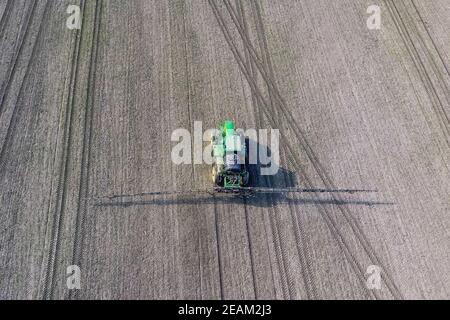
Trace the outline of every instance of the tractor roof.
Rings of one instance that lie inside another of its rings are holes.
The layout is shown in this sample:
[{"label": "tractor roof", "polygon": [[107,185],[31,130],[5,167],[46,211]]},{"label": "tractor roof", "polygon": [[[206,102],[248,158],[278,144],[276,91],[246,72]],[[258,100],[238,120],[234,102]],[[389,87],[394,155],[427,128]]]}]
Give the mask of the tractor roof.
[{"label": "tractor roof", "polygon": [[229,120],[225,120],[227,121],[224,121],[223,126],[224,135],[228,135],[233,134],[235,127],[233,122]]}]

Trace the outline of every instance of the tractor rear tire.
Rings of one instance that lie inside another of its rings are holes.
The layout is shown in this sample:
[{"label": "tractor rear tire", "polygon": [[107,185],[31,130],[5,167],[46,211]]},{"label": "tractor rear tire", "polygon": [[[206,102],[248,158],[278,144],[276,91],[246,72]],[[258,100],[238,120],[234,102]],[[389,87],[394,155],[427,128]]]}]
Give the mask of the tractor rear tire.
[{"label": "tractor rear tire", "polygon": [[223,187],[224,183],[223,178],[221,174],[217,172],[216,168],[213,164],[212,173],[212,175],[213,181],[216,186]]},{"label": "tractor rear tire", "polygon": [[242,176],[241,185],[242,183],[241,187],[247,187],[249,185],[250,179],[250,174],[247,170],[246,173]]}]

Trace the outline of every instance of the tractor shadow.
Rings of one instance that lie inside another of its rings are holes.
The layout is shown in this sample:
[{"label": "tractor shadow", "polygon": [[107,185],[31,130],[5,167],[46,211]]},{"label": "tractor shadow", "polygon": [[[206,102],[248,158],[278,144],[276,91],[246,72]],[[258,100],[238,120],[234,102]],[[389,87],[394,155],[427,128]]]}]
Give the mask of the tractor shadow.
[{"label": "tractor shadow", "polygon": [[[152,205],[157,206],[198,205],[229,204],[244,205],[256,207],[271,207],[282,204],[301,205],[356,205],[367,206],[392,205],[395,203],[368,200],[352,199],[344,199],[347,195],[343,195],[337,198],[330,194],[326,195],[322,194],[306,193],[289,194],[281,192],[277,193],[269,192],[269,189],[278,188],[291,188],[300,187],[297,178],[296,173],[286,168],[280,167],[276,173],[272,175],[263,175],[262,172],[265,166],[258,162],[257,164],[249,164],[247,167],[250,173],[250,179],[249,186],[259,188],[259,192],[249,195],[220,193],[196,195],[172,195],[169,190],[166,195],[162,192],[157,196],[138,196],[140,197],[127,196],[122,199],[108,200],[95,203],[94,206],[101,207],[116,206],[120,207],[143,206]],[[271,150],[267,147],[256,144],[258,148],[267,148],[267,156],[271,157]],[[268,192],[263,192],[266,187]],[[373,192],[371,189],[366,192]]]}]

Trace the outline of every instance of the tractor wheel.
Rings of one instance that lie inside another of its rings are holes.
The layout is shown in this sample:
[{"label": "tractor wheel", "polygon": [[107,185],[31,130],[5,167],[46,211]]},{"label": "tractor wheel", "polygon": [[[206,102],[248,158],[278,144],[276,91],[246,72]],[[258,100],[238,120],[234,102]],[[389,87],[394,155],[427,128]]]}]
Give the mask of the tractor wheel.
[{"label": "tractor wheel", "polygon": [[212,172],[211,176],[212,178],[212,182],[215,183],[216,179],[216,168],[213,163],[212,168]]},{"label": "tractor wheel", "polygon": [[247,167],[250,163],[249,162],[249,150],[250,146],[249,139],[248,137],[245,137],[245,164]]},{"label": "tractor wheel", "polygon": [[250,175],[248,171],[247,170],[243,176],[242,175],[241,186],[244,187],[248,186],[250,178]]},{"label": "tractor wheel", "polygon": [[220,187],[223,187],[224,185],[223,177],[219,174],[217,174],[216,177],[215,184]]},{"label": "tractor wheel", "polygon": [[209,139],[209,141],[210,143],[214,143],[216,138],[215,134],[212,132],[211,133]]},{"label": "tractor wheel", "polygon": [[212,171],[212,177],[213,183],[217,186],[222,187],[223,185],[223,180],[222,176],[218,173],[216,168],[217,167],[213,166]]}]

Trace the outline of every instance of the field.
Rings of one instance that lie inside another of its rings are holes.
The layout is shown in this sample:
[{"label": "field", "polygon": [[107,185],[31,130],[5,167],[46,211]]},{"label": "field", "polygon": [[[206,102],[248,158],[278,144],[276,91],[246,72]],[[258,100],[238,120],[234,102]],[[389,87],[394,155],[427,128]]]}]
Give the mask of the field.
[{"label": "field", "polygon": [[[450,7],[449,0],[259,0],[129,0],[0,0],[0,299],[446,299],[450,297]],[[195,121],[201,121],[204,129],[213,128],[226,119],[233,119],[239,128],[280,129],[281,168],[277,175],[260,179],[270,186],[296,185],[307,188],[377,190],[358,194],[322,194],[260,195],[250,198],[232,198],[219,195],[160,195],[126,205],[114,203],[95,206],[92,200],[103,195],[210,188],[211,184],[209,165],[175,165],[171,160],[171,132],[182,127],[192,132]],[[81,7],[82,26],[80,30],[66,28],[67,6],[75,4]],[[66,269],[73,264],[81,269],[81,290],[68,290]],[[369,30],[367,8],[374,3],[381,8],[381,29]],[[372,265],[381,270],[381,289],[371,289],[366,285]]]}]

